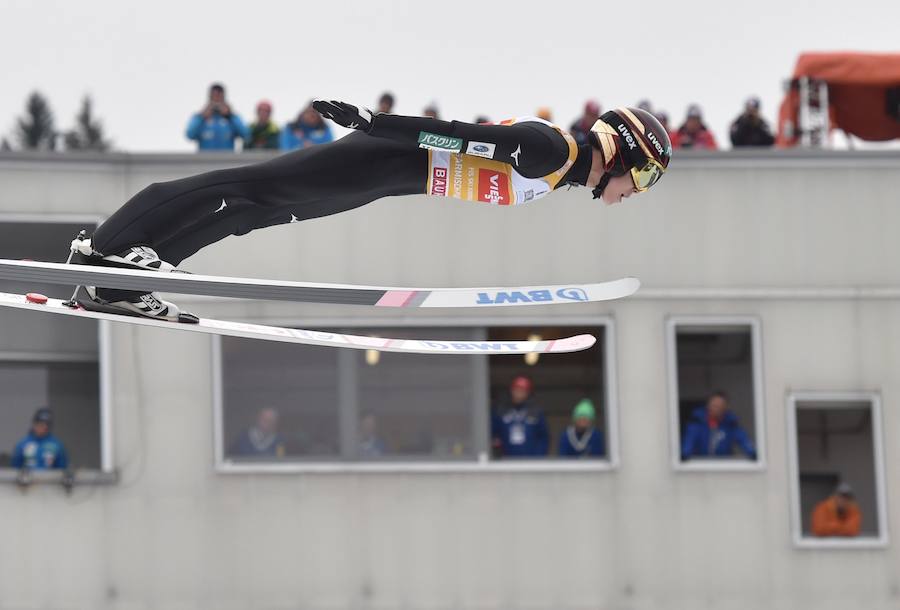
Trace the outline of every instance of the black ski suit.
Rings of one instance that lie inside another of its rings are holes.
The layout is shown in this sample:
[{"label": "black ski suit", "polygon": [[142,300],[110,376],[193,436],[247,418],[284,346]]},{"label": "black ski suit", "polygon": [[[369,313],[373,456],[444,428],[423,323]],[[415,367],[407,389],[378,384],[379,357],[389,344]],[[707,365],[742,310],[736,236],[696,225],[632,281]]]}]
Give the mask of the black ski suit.
[{"label": "black ski suit", "polygon": [[[505,162],[512,154],[517,158],[515,170],[525,177],[542,176],[563,167],[569,156],[569,145],[556,129],[544,123],[527,121],[509,125],[478,125],[425,118],[378,114],[369,133],[355,132],[334,142],[295,151],[261,163],[230,169],[218,170],[178,180],[152,184],[134,196],[98,228],[92,237],[92,248],[103,254],[114,254],[138,245],[153,247],[161,259],[176,266],[202,248],[231,235],[243,235],[255,229],[320,217],[352,209],[383,197],[424,193],[428,179],[429,151],[418,147],[418,137],[423,131],[463,139],[463,147],[471,141],[496,145],[492,157]],[[590,145],[578,150],[577,160],[557,186],[568,183],[584,184],[590,168]]]}]

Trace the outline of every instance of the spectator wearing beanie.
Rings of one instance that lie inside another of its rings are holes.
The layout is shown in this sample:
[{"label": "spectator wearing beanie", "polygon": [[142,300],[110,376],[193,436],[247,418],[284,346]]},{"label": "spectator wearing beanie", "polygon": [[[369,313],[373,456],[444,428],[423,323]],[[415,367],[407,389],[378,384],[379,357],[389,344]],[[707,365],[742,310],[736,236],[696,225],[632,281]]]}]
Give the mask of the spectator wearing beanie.
[{"label": "spectator wearing beanie", "polygon": [[66,451],[61,441],[51,434],[53,420],[51,411],[45,407],[36,411],[33,417],[31,427],[27,435],[18,442],[14,450],[10,465],[14,468],[34,470],[63,469],[68,468],[68,459]]},{"label": "spectator wearing beanie", "polygon": [[575,407],[572,414],[572,422],[562,433],[559,440],[558,449],[560,457],[573,458],[581,458],[602,457],[605,453],[603,434],[595,427],[596,411],[592,401],[586,398],[580,401]]}]

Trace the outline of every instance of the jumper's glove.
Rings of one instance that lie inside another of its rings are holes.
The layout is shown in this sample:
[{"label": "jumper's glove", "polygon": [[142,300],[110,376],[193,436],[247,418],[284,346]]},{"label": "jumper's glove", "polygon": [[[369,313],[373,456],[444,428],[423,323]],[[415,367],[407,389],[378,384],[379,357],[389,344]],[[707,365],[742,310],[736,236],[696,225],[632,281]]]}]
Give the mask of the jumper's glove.
[{"label": "jumper's glove", "polygon": [[353,105],[343,102],[333,100],[329,101],[323,100],[317,100],[313,102],[313,108],[323,116],[346,128],[356,129],[368,132],[371,128],[373,117],[372,113],[364,108],[359,108]]}]

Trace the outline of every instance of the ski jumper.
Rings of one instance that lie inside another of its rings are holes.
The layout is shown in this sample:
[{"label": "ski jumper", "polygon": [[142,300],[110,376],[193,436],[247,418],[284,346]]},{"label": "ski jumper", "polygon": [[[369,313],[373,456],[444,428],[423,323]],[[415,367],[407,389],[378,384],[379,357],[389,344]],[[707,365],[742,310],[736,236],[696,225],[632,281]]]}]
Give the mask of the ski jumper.
[{"label": "ski jumper", "polygon": [[424,193],[509,206],[536,199],[566,183],[585,184],[591,161],[590,145],[577,146],[572,136],[551,124],[536,118],[516,119],[495,125],[478,125],[425,118],[377,114],[368,133],[358,131],[336,141],[292,152],[262,163],[215,171],[173,181],[152,184],[134,196],[98,228],[92,238],[93,249],[107,256],[134,246],[150,246],[162,259],[176,266],[202,248],[231,235],[243,235],[256,229],[325,216],[357,208],[383,197]]}]

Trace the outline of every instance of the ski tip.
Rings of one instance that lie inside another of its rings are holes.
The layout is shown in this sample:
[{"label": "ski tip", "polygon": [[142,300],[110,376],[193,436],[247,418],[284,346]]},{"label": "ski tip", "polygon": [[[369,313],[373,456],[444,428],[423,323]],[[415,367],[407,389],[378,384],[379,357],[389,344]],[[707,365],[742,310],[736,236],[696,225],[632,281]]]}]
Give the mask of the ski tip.
[{"label": "ski tip", "polygon": [[641,286],[640,280],[636,277],[626,277],[621,280],[623,284],[629,295],[637,292]]},{"label": "ski tip", "polygon": [[596,342],[596,337],[590,334],[582,334],[557,340],[552,345],[550,352],[571,352],[580,351],[591,348]]}]

